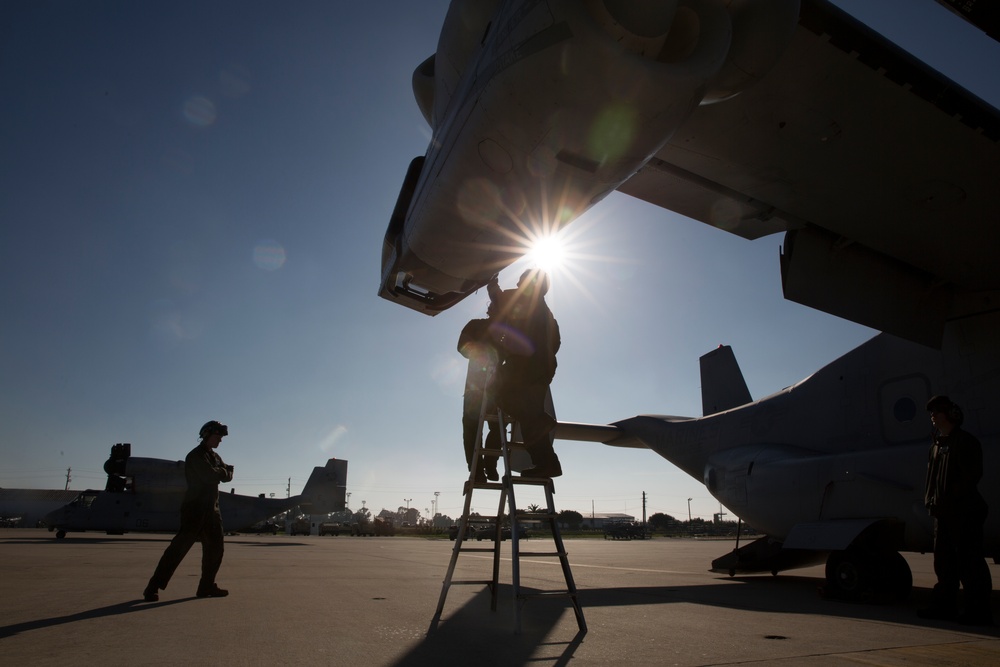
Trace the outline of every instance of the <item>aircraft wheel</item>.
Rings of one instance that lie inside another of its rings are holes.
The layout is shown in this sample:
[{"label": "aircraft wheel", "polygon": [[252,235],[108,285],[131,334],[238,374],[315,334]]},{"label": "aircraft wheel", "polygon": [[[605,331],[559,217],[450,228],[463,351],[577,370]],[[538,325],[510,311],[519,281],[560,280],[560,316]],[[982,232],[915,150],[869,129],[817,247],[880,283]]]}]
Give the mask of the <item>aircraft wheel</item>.
[{"label": "aircraft wheel", "polygon": [[900,553],[892,551],[881,555],[878,562],[877,593],[890,601],[897,602],[904,601],[909,597],[912,587],[912,574],[905,558]]},{"label": "aircraft wheel", "polygon": [[58,530],[56,533],[56,537],[57,539],[61,539],[65,538],[66,534],[66,531],[62,530]]},{"label": "aircraft wheel", "polygon": [[896,602],[904,600],[908,597],[912,587],[912,575],[904,557],[896,551],[874,552],[856,548],[852,548],[845,551],[836,551],[831,553],[826,566],[827,596],[853,601],[869,601],[876,602],[891,601]]},{"label": "aircraft wheel", "polygon": [[872,594],[871,577],[873,568],[869,555],[857,549],[850,549],[843,551],[835,551],[830,554],[826,566],[827,596],[854,601],[862,601],[868,599]]}]

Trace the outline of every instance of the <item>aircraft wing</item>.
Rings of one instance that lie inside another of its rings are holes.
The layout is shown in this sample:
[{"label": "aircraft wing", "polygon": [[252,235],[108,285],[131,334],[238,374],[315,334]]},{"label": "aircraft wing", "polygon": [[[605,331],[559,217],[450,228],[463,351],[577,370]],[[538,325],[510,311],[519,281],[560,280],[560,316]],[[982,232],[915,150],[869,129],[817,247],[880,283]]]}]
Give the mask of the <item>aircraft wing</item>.
[{"label": "aircraft wing", "polygon": [[[825,0],[786,0],[767,2],[598,3],[513,1],[505,3],[452,3],[435,54],[416,67],[413,92],[434,133],[426,155],[415,158],[407,172],[383,242],[381,297],[430,315],[450,308],[524,253],[533,238],[563,227],[615,189],[749,239],[786,231],[781,265],[785,298],[925,344],[938,345],[945,322],[994,307],[1000,295],[1000,266],[994,260],[1000,229],[993,221],[1000,204],[995,175],[1000,172],[1000,112]],[[992,24],[970,14],[965,19],[989,29]]]},{"label": "aircraft wing", "polygon": [[[782,57],[761,81],[729,100],[699,107],[637,174],[620,186],[620,191],[749,239],[786,230],[782,272],[786,298],[921,342],[936,343],[943,323],[962,294],[1000,289],[1000,270],[994,256],[1000,244],[1000,228],[994,222],[1000,201],[995,175],[1000,172],[1000,112],[827,2],[803,0],[797,29]],[[935,309],[934,292],[943,297]]]}]

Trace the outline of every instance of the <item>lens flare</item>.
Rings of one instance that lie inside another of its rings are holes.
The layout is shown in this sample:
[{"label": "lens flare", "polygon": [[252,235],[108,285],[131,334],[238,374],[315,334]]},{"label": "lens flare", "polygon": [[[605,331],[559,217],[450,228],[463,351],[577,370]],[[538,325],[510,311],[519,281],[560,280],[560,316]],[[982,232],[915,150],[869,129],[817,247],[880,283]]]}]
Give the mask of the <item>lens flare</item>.
[{"label": "lens flare", "polygon": [[259,241],[253,250],[253,260],[255,265],[260,268],[267,271],[275,271],[281,268],[284,264],[286,260],[286,255],[285,250],[280,244],[273,240],[269,239]]},{"label": "lens flare", "polygon": [[192,97],[185,102],[183,109],[183,115],[188,122],[197,127],[207,127],[213,124],[216,119],[216,109],[214,103],[210,100],[204,97]]}]

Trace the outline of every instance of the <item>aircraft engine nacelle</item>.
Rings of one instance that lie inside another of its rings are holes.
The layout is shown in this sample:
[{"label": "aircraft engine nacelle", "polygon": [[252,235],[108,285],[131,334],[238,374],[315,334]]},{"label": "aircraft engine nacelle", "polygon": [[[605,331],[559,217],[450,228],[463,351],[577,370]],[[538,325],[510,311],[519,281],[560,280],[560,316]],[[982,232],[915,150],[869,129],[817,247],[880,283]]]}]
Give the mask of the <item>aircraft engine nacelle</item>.
[{"label": "aircraft engine nacelle", "polygon": [[140,457],[129,457],[125,469],[125,475],[132,478],[135,487],[141,491],[153,489],[160,492],[170,492],[178,489],[185,490],[187,486],[184,470],[184,462]]},{"label": "aircraft engine nacelle", "polygon": [[724,451],[710,457],[705,466],[704,484],[713,496],[752,526],[780,540],[796,524],[819,519],[823,501],[823,486],[819,479],[825,468],[824,460],[830,457],[817,456],[815,452],[788,445],[753,445]]},{"label": "aircraft engine nacelle", "polygon": [[[414,90],[423,112],[435,130],[425,160],[408,173],[385,238],[380,295],[431,315],[442,311],[481,286],[528,249],[533,238],[566,225],[621,184],[648,161],[710,92],[715,97],[729,96],[767,69],[769,57],[750,34],[734,38],[734,27],[758,30],[761,23],[774,23],[764,39],[794,30],[797,2],[774,3],[785,10],[761,14],[750,7],[762,3],[735,3],[732,17],[723,3],[709,0],[675,0],[671,2],[615,2],[611,0],[551,0],[547,2],[507,2],[489,16],[486,4],[452,2],[434,58],[421,64],[414,76]],[[751,71],[735,76],[743,62],[753,63]]]}]

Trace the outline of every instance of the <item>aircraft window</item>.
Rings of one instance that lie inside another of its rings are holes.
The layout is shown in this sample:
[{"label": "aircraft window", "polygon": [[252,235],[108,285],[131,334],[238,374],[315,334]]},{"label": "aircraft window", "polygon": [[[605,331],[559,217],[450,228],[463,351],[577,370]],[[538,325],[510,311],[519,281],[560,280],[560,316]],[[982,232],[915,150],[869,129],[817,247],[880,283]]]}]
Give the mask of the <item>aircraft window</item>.
[{"label": "aircraft window", "polygon": [[70,504],[75,507],[90,508],[96,498],[96,494],[90,493],[82,493]]},{"label": "aircraft window", "polygon": [[917,414],[917,407],[915,402],[909,397],[902,397],[895,402],[893,409],[893,413],[896,420],[900,422],[910,422],[914,420]]}]

